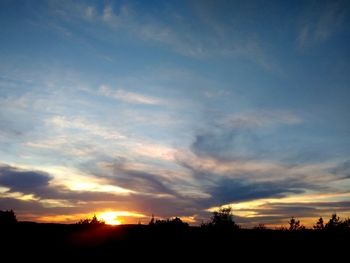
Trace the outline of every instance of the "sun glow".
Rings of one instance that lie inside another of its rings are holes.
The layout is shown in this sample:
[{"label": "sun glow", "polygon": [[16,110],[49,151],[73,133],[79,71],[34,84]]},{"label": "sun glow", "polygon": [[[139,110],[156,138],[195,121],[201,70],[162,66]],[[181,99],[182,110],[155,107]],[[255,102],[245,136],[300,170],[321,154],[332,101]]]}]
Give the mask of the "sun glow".
[{"label": "sun glow", "polygon": [[125,223],[124,221],[125,219],[128,223],[130,219],[131,218],[139,218],[137,219],[143,218],[146,216],[145,215],[138,213],[126,211],[105,211],[97,214],[97,218],[100,220],[106,221],[105,222],[106,224],[113,225],[119,225]]},{"label": "sun glow", "polygon": [[98,215],[99,220],[101,220],[105,221],[106,224],[113,225],[120,225],[122,223],[118,218],[119,213],[117,212],[104,212]]}]

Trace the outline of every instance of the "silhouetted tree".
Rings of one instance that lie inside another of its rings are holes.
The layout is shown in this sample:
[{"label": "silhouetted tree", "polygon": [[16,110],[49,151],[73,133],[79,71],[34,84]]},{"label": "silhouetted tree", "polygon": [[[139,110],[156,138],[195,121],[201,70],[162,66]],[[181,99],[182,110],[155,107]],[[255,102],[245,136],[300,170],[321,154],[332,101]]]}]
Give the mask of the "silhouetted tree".
[{"label": "silhouetted tree", "polygon": [[97,225],[101,224],[105,224],[105,222],[101,220],[98,220],[96,216],[97,215],[94,215],[91,220],[90,224]]},{"label": "silhouetted tree", "polygon": [[322,217],[321,216],[313,227],[314,230],[324,230],[325,226],[324,227],[324,222]]},{"label": "silhouetted tree", "polygon": [[252,228],[255,230],[266,230],[267,229],[265,225],[261,223],[256,226]]},{"label": "silhouetted tree", "polygon": [[106,223],[102,220],[99,220],[96,216],[95,214],[90,220],[90,218],[82,219],[78,222],[77,223],[77,224],[84,225],[95,225],[95,226],[99,225],[103,225]]},{"label": "silhouetted tree", "polygon": [[6,211],[0,211],[0,224],[5,225],[13,224],[17,223],[17,219],[15,214],[13,210],[8,210]]},{"label": "silhouetted tree", "polygon": [[288,231],[289,229],[285,226],[281,225],[283,226],[276,227],[275,230],[282,231]]},{"label": "silhouetted tree", "polygon": [[342,221],[340,225],[341,225],[341,229],[346,230],[350,230],[350,218],[345,219],[344,221]]},{"label": "silhouetted tree", "polygon": [[188,227],[188,223],[183,222],[179,217],[176,217],[172,219],[160,220],[156,220],[154,223],[154,225],[158,226],[161,225],[171,227]]},{"label": "silhouetted tree", "polygon": [[305,227],[300,224],[300,220],[296,220],[293,216],[290,220],[289,225],[289,231],[296,231],[305,229]]},{"label": "silhouetted tree", "polygon": [[338,228],[341,223],[339,216],[336,215],[336,213],[334,213],[331,218],[325,226],[325,229],[330,230],[334,230]]},{"label": "silhouetted tree", "polygon": [[171,220],[170,221],[171,224],[176,225],[184,225],[188,226],[188,223],[183,222],[179,217],[176,217]]},{"label": "silhouetted tree", "polygon": [[209,224],[217,228],[226,229],[238,229],[239,227],[234,221],[233,219],[232,208],[230,207],[226,208],[222,208],[217,211],[214,211],[212,216],[211,221]]},{"label": "silhouetted tree", "polygon": [[150,221],[149,224],[151,226],[155,224],[154,214],[153,213]]}]

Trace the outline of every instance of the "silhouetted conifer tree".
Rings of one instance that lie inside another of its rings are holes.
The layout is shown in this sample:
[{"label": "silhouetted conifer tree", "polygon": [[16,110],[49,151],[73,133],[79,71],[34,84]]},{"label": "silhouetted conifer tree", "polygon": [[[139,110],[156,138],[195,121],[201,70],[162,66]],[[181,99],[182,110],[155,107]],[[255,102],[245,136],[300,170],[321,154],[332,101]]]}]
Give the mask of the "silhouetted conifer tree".
[{"label": "silhouetted conifer tree", "polygon": [[334,230],[338,228],[341,223],[339,216],[338,217],[336,213],[334,213],[331,218],[325,226],[326,229],[329,230]]},{"label": "silhouetted conifer tree", "polygon": [[152,214],[151,221],[150,219],[149,225],[153,226],[155,223],[154,214]]},{"label": "silhouetted conifer tree", "polygon": [[321,216],[313,227],[313,229],[318,230],[324,230],[325,226],[324,227],[324,222],[322,217]]}]

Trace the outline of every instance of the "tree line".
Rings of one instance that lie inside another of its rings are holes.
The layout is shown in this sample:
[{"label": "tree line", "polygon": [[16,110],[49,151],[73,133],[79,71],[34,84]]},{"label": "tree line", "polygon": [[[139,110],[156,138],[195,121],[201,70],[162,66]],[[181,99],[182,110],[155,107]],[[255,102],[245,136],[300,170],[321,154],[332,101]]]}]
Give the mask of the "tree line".
[{"label": "tree line", "polygon": [[[228,207],[226,208],[222,208],[213,212],[209,222],[203,223],[199,227],[206,229],[212,229],[229,231],[241,229],[241,226],[234,221],[234,216],[232,212],[232,208]],[[311,228],[316,231],[350,231],[350,217],[342,220],[335,212],[326,223],[322,217],[320,217]],[[184,222],[178,217],[162,220],[164,219],[155,219],[153,214],[148,226],[161,228],[162,227],[185,228],[189,227],[188,223]],[[14,210],[0,211],[0,225],[9,225],[18,223]],[[289,226],[277,228],[277,230],[286,231],[302,231],[307,229],[297,218],[291,217],[289,221]],[[81,225],[89,225],[94,226],[101,225],[105,225],[104,221],[98,219],[95,214],[93,217],[79,220],[76,224]],[[252,228],[255,230],[267,230],[268,228],[263,224],[259,224]]]}]

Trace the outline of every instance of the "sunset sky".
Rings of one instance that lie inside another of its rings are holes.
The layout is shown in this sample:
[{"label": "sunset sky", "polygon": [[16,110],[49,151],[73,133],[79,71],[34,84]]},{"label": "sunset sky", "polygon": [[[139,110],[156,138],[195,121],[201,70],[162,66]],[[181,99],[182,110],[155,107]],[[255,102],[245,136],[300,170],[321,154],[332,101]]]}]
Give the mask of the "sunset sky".
[{"label": "sunset sky", "polygon": [[0,5],[0,210],[14,209],[19,220],[70,223],[94,214],[123,223],[148,223],[152,214],[159,219],[177,216],[194,225],[210,220],[210,212],[224,205],[232,205],[236,223],[249,227],[261,223],[278,226],[286,223],[292,215],[308,226],[320,216],[328,218],[335,212],[343,218],[350,215],[350,1],[208,1],[23,1],[1,0]]}]

